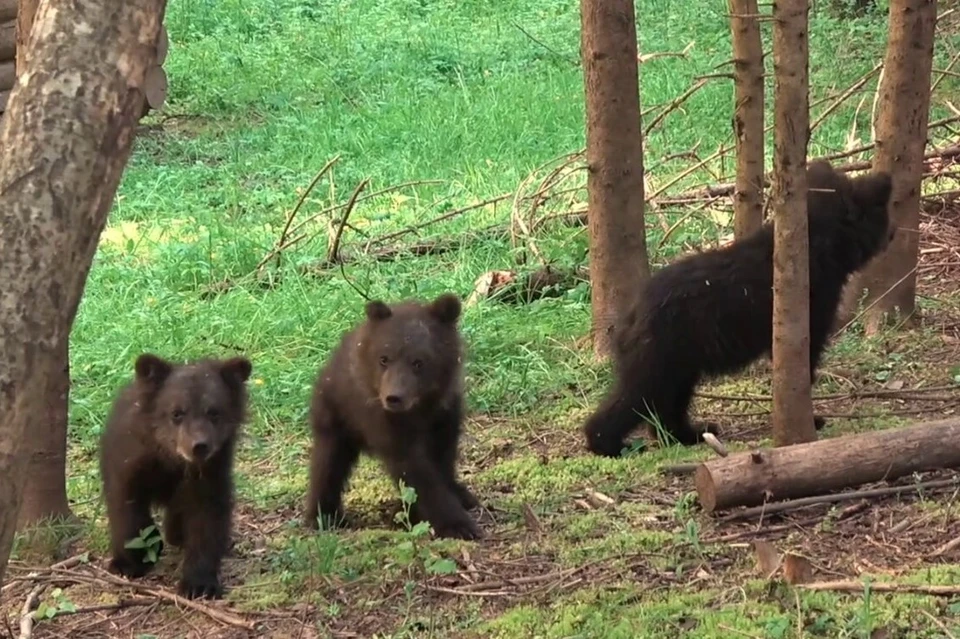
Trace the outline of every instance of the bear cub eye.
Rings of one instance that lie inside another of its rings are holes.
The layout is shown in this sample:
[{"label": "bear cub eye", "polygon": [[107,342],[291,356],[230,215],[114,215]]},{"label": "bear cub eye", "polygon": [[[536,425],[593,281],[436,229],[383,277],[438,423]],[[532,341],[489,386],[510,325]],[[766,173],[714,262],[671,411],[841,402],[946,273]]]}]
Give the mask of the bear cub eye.
[{"label": "bear cub eye", "polygon": [[418,359],[412,361],[411,365],[414,370],[420,370],[422,366],[422,361]]},{"label": "bear cub eye", "polygon": [[207,418],[211,421],[216,422],[220,415],[220,411],[215,407],[207,408],[206,414]]},{"label": "bear cub eye", "polygon": [[381,356],[379,360],[380,365],[384,367],[386,367],[389,362],[389,358],[386,356]]},{"label": "bear cub eye", "polygon": [[185,411],[179,408],[177,408],[172,411],[171,415],[172,421],[176,424],[180,424],[185,416]]}]

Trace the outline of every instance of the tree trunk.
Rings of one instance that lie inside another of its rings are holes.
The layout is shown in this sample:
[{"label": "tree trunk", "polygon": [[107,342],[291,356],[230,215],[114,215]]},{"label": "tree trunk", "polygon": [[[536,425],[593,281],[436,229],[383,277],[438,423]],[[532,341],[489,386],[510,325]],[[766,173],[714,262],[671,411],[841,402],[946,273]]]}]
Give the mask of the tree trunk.
[{"label": "tree trunk", "polygon": [[773,346],[772,350],[773,432],[775,445],[780,446],[816,440],[812,409],[809,328],[809,275],[806,158],[809,135],[808,86],[808,0],[780,0],[774,4],[773,46],[775,75],[774,111],[774,184],[773,204],[775,229],[774,256]]},{"label": "tree trunk", "polygon": [[736,145],[736,181],[734,193],[734,227],[735,239],[746,237],[759,229],[763,221],[764,147],[764,78],[763,57],[757,0],[729,0],[735,72],[735,112],[733,122]]},{"label": "tree trunk", "polygon": [[27,46],[31,29],[40,0],[19,0],[18,5],[16,23],[16,74],[18,78],[26,67],[27,57],[29,52]]},{"label": "tree trunk", "polygon": [[714,459],[699,465],[694,475],[699,500],[705,512],[825,494],[844,488],[882,480],[890,481],[916,472],[960,467],[960,418],[921,423],[908,427],[868,432],[774,449],[733,454],[725,458]]},{"label": "tree trunk", "polygon": [[645,239],[643,165],[640,119],[637,44],[634,4],[632,0],[581,0],[581,50],[583,59],[586,106],[586,154],[588,169],[588,220],[589,224],[593,348],[598,357],[605,357],[609,352],[613,328],[629,300],[636,298],[649,273]]},{"label": "tree trunk", "polygon": [[915,318],[916,270],[919,253],[919,213],[924,151],[927,139],[932,63],[937,6],[935,0],[891,0],[888,39],[883,76],[881,80],[876,127],[876,150],[873,163],[874,169],[890,172],[893,177],[890,216],[898,231],[886,251],[871,262],[856,279],[847,299],[859,298],[866,288],[865,306],[873,305],[865,315],[866,332],[873,335],[887,320]]},{"label": "tree trunk", "polygon": [[[66,340],[59,349],[56,359],[52,360],[47,375],[45,409],[31,424],[24,434],[23,453],[27,458],[26,476],[31,480],[25,484],[17,527],[21,529],[44,519],[74,519],[66,495],[66,451],[69,398],[69,348]],[[16,29],[17,52],[16,57],[17,77],[26,69],[29,36],[39,2],[35,0],[19,0]]]},{"label": "tree trunk", "polygon": [[45,520],[75,520],[69,505],[66,490],[66,458],[70,379],[69,370],[69,339],[59,344],[57,351],[48,363],[43,410],[30,420],[22,445],[22,453],[26,458],[26,475],[29,479],[24,488],[17,525],[20,530]]},{"label": "tree trunk", "polygon": [[136,119],[142,109],[144,75],[156,56],[156,39],[165,8],[165,0],[131,0],[121,3],[105,0],[46,0],[37,12],[25,74],[14,89],[1,126],[0,145],[6,151],[0,160],[0,263],[0,391],[0,582],[6,567],[21,502],[27,460],[22,445],[25,433],[46,410],[48,374],[62,357],[101,232],[130,152]]}]

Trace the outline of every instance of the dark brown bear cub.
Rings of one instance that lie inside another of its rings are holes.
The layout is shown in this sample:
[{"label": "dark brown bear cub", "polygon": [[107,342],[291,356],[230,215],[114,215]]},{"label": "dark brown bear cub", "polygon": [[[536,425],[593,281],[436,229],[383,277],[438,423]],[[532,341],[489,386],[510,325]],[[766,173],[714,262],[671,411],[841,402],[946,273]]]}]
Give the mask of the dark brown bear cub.
[{"label": "dark brown bear cub", "polygon": [[[685,446],[699,442],[704,428],[696,428],[689,422],[688,411],[695,386],[704,378],[737,372],[761,356],[770,354],[772,346],[773,269],[773,225],[768,223],[751,236],[722,248],[686,257],[654,273],[618,327],[614,341],[615,386],[584,426],[588,449],[599,455],[619,456],[627,434],[654,412],[663,428]],[[846,280],[886,247],[893,234],[887,210],[892,188],[890,174],[876,173],[851,180],[822,161],[808,165],[808,209],[810,306],[810,369],[813,376],[825,347]],[[705,430],[716,432],[715,425],[706,425]],[[823,420],[818,417],[815,426],[823,426]]]},{"label": "dark brown bear cub", "polygon": [[366,304],[366,321],[344,335],[332,357],[318,375],[311,404],[311,420],[313,439],[309,489],[305,512],[306,525],[316,529],[319,517],[325,526],[336,525],[342,520],[342,493],[361,452],[377,457],[394,481],[401,480],[416,490],[417,498],[410,515],[417,521],[429,521],[438,536],[471,539],[481,537],[481,531],[467,511],[479,502],[456,477],[456,464],[463,417],[462,344],[457,324],[462,309],[459,299],[453,294],[443,294],[431,302],[407,301],[390,306],[379,300]]},{"label": "dark brown bear cub", "polygon": [[145,560],[145,549],[125,548],[125,544],[153,524],[151,505],[165,507],[163,537],[167,543],[184,548],[179,591],[187,597],[220,597],[223,592],[219,574],[222,559],[228,549],[233,505],[233,460],[239,428],[246,418],[247,392],[245,383],[253,369],[249,360],[241,357],[224,360],[207,359],[179,366],[148,353],[137,358],[135,379],[119,393],[101,440],[101,472],[110,530],[112,556],[110,570],[128,577],[141,577],[153,567]]}]

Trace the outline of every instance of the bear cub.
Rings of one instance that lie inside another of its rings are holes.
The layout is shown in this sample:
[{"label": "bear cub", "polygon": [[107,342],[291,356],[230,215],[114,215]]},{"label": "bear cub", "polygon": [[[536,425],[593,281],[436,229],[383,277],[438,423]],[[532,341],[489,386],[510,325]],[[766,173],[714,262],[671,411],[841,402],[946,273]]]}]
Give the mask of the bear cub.
[{"label": "bear cub", "polygon": [[140,535],[141,530],[154,524],[150,507],[163,506],[163,540],[184,549],[179,592],[188,597],[220,597],[224,593],[219,574],[222,560],[228,549],[233,506],[233,461],[239,430],[246,418],[247,394],[246,383],[253,365],[243,356],[224,360],[206,359],[180,366],[151,354],[141,354],[135,364],[135,379],[119,392],[101,440],[100,467],[109,525],[112,557],[108,569],[130,578],[143,576],[154,567],[145,560],[145,549],[126,548],[124,544]]},{"label": "bear cub", "polygon": [[[717,433],[717,426],[708,423],[697,429],[689,421],[688,411],[695,388],[702,378],[735,373],[772,350],[773,275],[773,224],[767,223],[750,236],[721,248],[685,257],[657,271],[632,302],[632,306],[615,329],[613,356],[616,385],[584,425],[587,448],[595,454],[615,457],[620,455],[626,437],[642,419],[649,422],[655,412],[661,426],[685,446],[701,441],[702,431]],[[890,174],[877,172],[852,179],[834,170],[828,162],[817,161],[807,167],[810,301],[810,354],[811,382],[830,333],[846,280],[885,248],[894,235],[887,212],[892,186]],[[815,426],[823,427],[823,419],[817,416]]]},{"label": "bear cub", "polygon": [[346,334],[316,379],[310,411],[313,444],[304,524],[313,529],[343,523],[342,493],[361,452],[377,458],[394,481],[402,480],[416,490],[417,498],[411,510],[411,520],[430,522],[438,536],[468,539],[478,539],[483,533],[467,511],[480,504],[474,495],[457,479],[456,463],[464,413],[462,342],[457,324],[462,310],[459,298],[448,292],[428,303],[412,300],[389,305],[381,301],[370,301],[365,308],[366,319]]}]

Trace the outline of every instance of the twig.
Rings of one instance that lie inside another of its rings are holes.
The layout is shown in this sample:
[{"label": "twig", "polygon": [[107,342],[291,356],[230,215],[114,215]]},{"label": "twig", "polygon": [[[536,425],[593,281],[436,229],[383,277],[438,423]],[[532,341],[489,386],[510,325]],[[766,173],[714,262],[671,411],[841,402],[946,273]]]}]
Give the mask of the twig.
[{"label": "twig", "polygon": [[337,154],[326,163],[314,177],[308,186],[301,195],[296,205],[287,216],[284,226],[273,250],[264,257],[254,270],[258,271],[275,256],[278,260],[278,265],[284,249],[287,245],[286,238],[293,220],[308,196],[319,181],[332,167],[340,158],[340,154]]},{"label": "twig", "polygon": [[951,552],[959,547],[960,547],[960,536],[957,536],[956,538],[942,545],[931,553],[928,555],[932,558],[941,556]]},{"label": "twig", "polygon": [[818,505],[858,499],[867,499],[929,489],[960,486],[960,478],[953,478],[944,480],[937,480],[901,486],[871,489],[826,495],[822,495],[766,504],[741,510],[722,517],[716,521],[725,523],[732,521],[788,511],[814,505]]},{"label": "twig", "polygon": [[811,123],[810,128],[811,133],[832,113],[848,99],[852,95],[869,81],[882,67],[882,63],[878,63],[874,68],[865,74],[852,85],[844,91]]},{"label": "twig", "polygon": [[183,607],[192,609],[222,623],[252,631],[256,631],[256,625],[233,613],[206,605],[195,599],[189,599],[167,590],[132,581],[112,575],[101,569],[97,569],[98,575],[88,575],[69,570],[58,570],[50,570],[54,574],[65,579],[77,581],[83,583],[103,583],[132,589],[143,594]]},{"label": "twig", "polygon": [[701,78],[696,82],[682,94],[669,103],[653,120],[643,131],[643,139],[646,139],[654,129],[660,125],[670,113],[676,110],[688,99],[707,84],[709,80],[708,78]]},{"label": "twig", "polygon": [[16,577],[8,580],[0,590],[0,595],[6,592],[22,582],[28,582],[36,579],[46,574],[51,570],[55,570],[60,569],[65,570],[73,568],[87,561],[87,553],[83,553],[51,565],[51,566],[40,571],[32,571],[28,574],[22,577]]},{"label": "twig", "polygon": [[960,586],[881,583],[872,583],[866,584],[862,582],[843,580],[804,584],[799,584],[797,586],[810,590],[860,593],[868,589],[873,592],[886,592],[908,594],[923,594],[937,596],[953,596],[960,595]]},{"label": "twig", "polygon": [[353,210],[359,195],[362,191],[369,183],[369,179],[367,177],[358,184],[347,203],[346,208],[342,216],[334,238],[328,251],[327,262],[331,264],[338,263],[340,243],[343,231],[349,217]]},{"label": "twig", "polygon": [[47,586],[47,584],[40,584],[33,588],[29,593],[21,609],[19,639],[30,639],[32,633],[34,620],[33,611],[36,607],[38,603],[39,596]]},{"label": "twig", "polygon": [[452,218],[460,215],[466,212],[481,208],[507,199],[513,197],[514,193],[505,193],[462,208],[451,211],[425,222],[396,231],[371,240],[364,245],[366,250],[374,246],[378,246],[389,241],[410,233],[414,233],[426,227]]},{"label": "twig", "polygon": [[569,57],[561,54],[547,45],[531,34],[522,26],[515,21],[511,21],[511,24],[533,42],[541,47],[545,50],[557,57],[572,63],[575,66],[579,66],[581,62],[577,59],[572,59]]},{"label": "twig", "polygon": [[921,612],[931,620],[945,635],[949,639],[957,639],[946,626],[944,623],[935,617],[927,611],[921,609]]},{"label": "twig", "polygon": [[[356,203],[364,201],[409,187],[436,184],[442,184],[443,180],[415,180],[394,185],[369,193],[358,198]],[[292,234],[311,222],[320,218],[326,215],[331,214],[345,207],[347,203],[338,203],[314,214],[303,220],[293,227]],[[284,248],[293,244],[296,240],[290,240]],[[303,235],[300,239],[307,236]]]}]

